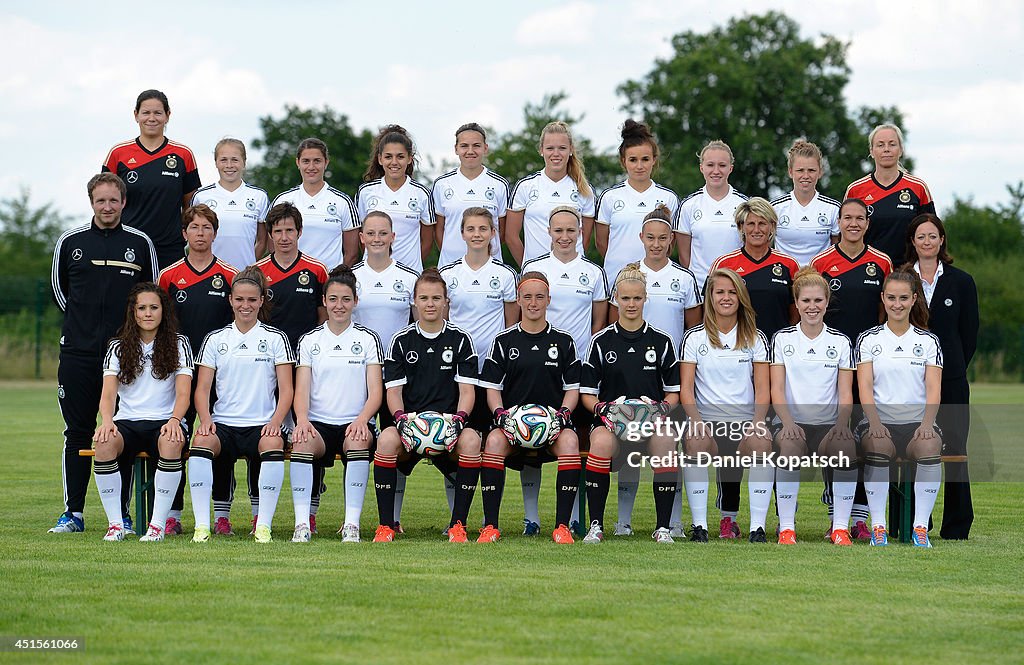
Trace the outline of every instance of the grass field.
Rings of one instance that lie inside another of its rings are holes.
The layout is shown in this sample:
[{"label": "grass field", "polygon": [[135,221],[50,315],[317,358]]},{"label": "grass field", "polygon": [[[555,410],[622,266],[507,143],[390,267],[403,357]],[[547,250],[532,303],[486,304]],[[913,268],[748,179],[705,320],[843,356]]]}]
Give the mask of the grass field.
[{"label": "grass field", "polygon": [[[57,536],[44,533],[60,511],[60,418],[50,384],[0,384],[4,434],[0,445],[0,625],[0,636],[77,637],[86,641],[84,653],[0,653],[0,662],[225,663],[229,662],[492,663],[670,662],[787,663],[1003,663],[1024,661],[1024,538],[1020,529],[1024,483],[979,483],[974,486],[976,522],[969,542],[945,542],[935,536],[930,552],[905,546],[836,548],[819,539],[826,526],[818,482],[803,484],[796,548],[725,541],[657,547],[649,538],[654,516],[649,484],[637,501],[637,536],[596,546],[557,547],[547,539],[520,538],[516,527],[521,516],[517,477],[512,472],[503,512],[504,539],[496,545],[450,546],[439,533],[447,521],[439,476],[426,466],[411,476],[403,520],[409,534],[391,545],[343,545],[332,535],[342,517],[340,464],[329,478],[320,520],[322,535],[307,546],[290,544],[292,514],[289,489],[282,492],[272,544],[260,547],[243,537],[217,539],[202,547],[181,536],[155,546],[101,542],[102,511],[93,486],[87,501],[87,533]],[[1022,386],[976,386],[975,402],[1024,404]],[[377,512],[370,490],[362,524],[364,539],[371,537]],[[546,472],[542,511],[550,531],[553,473]],[[237,500],[233,520],[238,526],[247,523],[248,504]],[[1020,439],[1024,418],[1021,408],[1019,422],[1005,424]],[[479,496],[469,523],[479,525]],[[193,522],[186,502],[186,530]]]}]

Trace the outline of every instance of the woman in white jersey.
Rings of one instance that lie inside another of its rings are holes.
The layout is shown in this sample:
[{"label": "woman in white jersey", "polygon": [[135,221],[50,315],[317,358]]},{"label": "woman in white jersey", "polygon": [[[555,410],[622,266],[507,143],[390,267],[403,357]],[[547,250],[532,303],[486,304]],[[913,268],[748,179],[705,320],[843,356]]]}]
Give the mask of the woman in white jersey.
[{"label": "woman in white jersey", "polygon": [[604,191],[598,199],[595,232],[598,251],[604,258],[605,274],[616,276],[627,263],[638,261],[644,256],[644,247],[640,241],[643,223],[647,214],[660,206],[666,206],[670,212],[670,220],[678,206],[678,198],[675,192],[654,182],[651,175],[658,165],[659,151],[658,145],[646,124],[628,119],[621,130],[622,139],[618,151],[621,164],[627,175],[627,179]]},{"label": "woman in white jersey", "polygon": [[[673,342],[673,349],[679,349],[684,331],[700,323],[702,316],[702,300],[701,291],[692,273],[668,258],[672,248],[672,213],[667,206],[661,205],[644,215],[638,234],[645,256],[637,268],[645,275],[647,299],[644,309],[645,320],[654,327],[669,335]],[[640,475],[639,467],[625,465],[618,472],[618,516],[614,533],[621,536],[632,535],[631,521]],[[681,489],[673,505],[671,528],[673,536],[682,536],[681,509]],[[609,320],[618,319],[618,306],[613,302],[610,308]]]},{"label": "woman in white jersey", "polygon": [[[761,457],[771,451],[771,437],[765,422],[770,396],[767,341],[755,324],[755,315],[742,279],[730,269],[717,269],[708,276],[703,323],[687,331],[683,338],[681,360],[681,402],[689,419],[685,447],[688,459],[683,471],[693,522],[690,540],[707,543],[707,497],[709,470],[697,465],[699,454],[717,456],[722,464],[736,464],[735,452],[756,461],[750,468],[748,484],[751,516],[750,542],[767,542],[764,526],[771,498],[775,470]],[[720,525],[720,538],[733,538],[733,520],[723,515]],[[742,468],[723,468],[724,480],[738,482],[742,477]]]},{"label": "woman in white jersey", "polygon": [[364,219],[371,210],[385,211],[392,218],[394,234],[393,255],[396,260],[419,272],[423,271],[423,264],[434,243],[434,209],[429,190],[412,178],[416,162],[416,154],[412,139],[404,128],[398,125],[387,125],[377,134],[363,179],[365,183],[359,187],[356,197],[356,208],[360,219]]},{"label": "woman in white jersey", "polygon": [[882,301],[886,315],[886,322],[859,335],[855,349],[860,398],[866,418],[855,428],[865,456],[864,481],[872,523],[871,546],[883,546],[888,544],[887,509],[890,464],[895,457],[916,461],[912,544],[917,547],[931,548],[928,527],[941,479],[941,433],[935,423],[941,396],[942,354],[939,338],[927,330],[929,313],[920,278],[909,265],[891,272],[883,283]]},{"label": "woman in white jersey", "polygon": [[788,152],[788,173],[793,183],[793,188],[791,192],[771,201],[778,218],[774,249],[795,259],[800,266],[808,265],[814,257],[839,240],[839,202],[818,192],[816,188],[822,173],[822,155],[818,146],[801,138],[794,141]]},{"label": "woman in white jersey", "polygon": [[[517,275],[513,269],[490,255],[491,242],[495,232],[493,217],[487,208],[471,207],[464,212],[460,223],[463,241],[467,248],[465,255],[438,270],[448,286],[449,307],[448,320],[469,334],[478,353],[478,371],[482,371],[487,352],[498,333],[516,323],[519,313],[517,298]],[[484,389],[477,385],[475,404],[468,424],[481,432],[488,432],[493,424]]]},{"label": "woman in white jersey", "polygon": [[552,209],[559,206],[573,206],[582,220],[582,235],[576,238],[576,251],[582,255],[589,245],[594,222],[595,200],[593,191],[586,178],[583,162],[576,153],[571,132],[566,122],[556,121],[548,124],[542,131],[539,144],[539,150],[545,165],[543,169],[518,181],[513,189],[507,217],[504,240],[512,256],[520,265],[547,252],[550,243],[545,231]]},{"label": "woman in white jersey", "polygon": [[[292,405],[294,354],[285,333],[262,322],[268,318],[265,275],[255,266],[248,266],[233,279],[230,298],[234,317],[233,324],[207,334],[200,353],[195,403],[200,423],[191,447],[188,470],[195,521],[194,542],[207,542],[210,537],[210,509],[214,458],[220,456],[258,458],[261,462],[259,477],[259,513],[254,531],[256,543],[271,542],[271,526],[284,476],[284,443],[282,427]],[[210,392],[215,380],[217,399],[211,414]]]},{"label": "woman in white jersey", "polygon": [[283,202],[291,203],[300,210],[303,218],[303,232],[298,249],[304,254],[328,266],[341,264],[352,265],[356,259],[358,251],[358,229],[361,216],[357,216],[352,199],[346,194],[328,184],[323,178],[329,163],[328,146],[318,138],[306,138],[299,143],[296,153],[296,165],[302,178],[302,184],[279,194],[273,201],[271,207]]},{"label": "woman in white jersey", "polygon": [[310,541],[309,508],[313,479],[313,461],[318,459],[325,468],[333,466],[335,456],[341,454],[345,467],[345,516],[340,532],[343,542],[360,542],[359,524],[369,472],[370,449],[375,439],[374,421],[383,399],[383,353],[378,336],[371,329],[352,322],[353,311],[358,305],[356,277],[349,267],[342,265],[332,270],[325,286],[323,299],[328,315],[327,321],[300,338],[294,404],[296,426],[291,438],[293,446],[290,461],[290,474],[296,523],[292,542]]},{"label": "woman in white jersey", "polygon": [[192,368],[192,354],[186,337],[177,333],[177,323],[169,296],[154,283],[146,282],[136,285],[129,294],[124,322],[116,337],[109,342],[103,365],[103,387],[99,407],[101,422],[94,433],[95,451],[94,471],[96,483],[109,525],[103,540],[120,542],[124,536],[122,519],[120,461],[130,465],[138,453],[145,452],[158,462],[154,483],[156,490],[151,522],[140,541],[154,542],[163,540],[165,521],[182,473],[181,452],[188,439],[187,424],[183,422],[190,400]]},{"label": "woman in white jersey", "polygon": [[213,243],[213,253],[233,267],[240,268],[253,264],[264,255],[267,249],[267,232],[263,223],[269,208],[268,195],[264,190],[246,183],[243,179],[246,163],[246,148],[242,141],[232,138],[224,138],[216,144],[214,154],[216,167],[219,174],[218,182],[201,188],[193,195],[191,205],[204,204],[217,212],[219,227]]},{"label": "woman in white jersey", "polygon": [[703,291],[711,265],[716,258],[739,248],[743,244],[735,227],[734,213],[736,206],[748,197],[732,188],[728,181],[735,160],[730,147],[722,140],[714,140],[706,144],[699,154],[699,168],[705,180],[704,186],[684,199],[680,204],[677,212],[675,229],[680,263],[692,271]]},{"label": "woman in white jersey", "polygon": [[444,266],[463,256],[466,251],[466,244],[461,233],[461,219],[467,208],[482,207],[488,210],[495,222],[495,230],[490,247],[490,255],[501,260],[500,240],[504,234],[506,213],[510,194],[508,181],[484,166],[483,161],[488,153],[485,130],[478,123],[466,123],[455,131],[455,151],[459,161],[459,167],[437,178],[432,187],[431,196],[436,218],[435,235],[440,251],[438,266]]},{"label": "woman in white jersey", "polygon": [[[772,427],[777,452],[784,457],[805,456],[814,452],[828,457],[843,455],[852,463],[834,466],[832,489],[835,500],[833,521],[830,539],[835,545],[848,546],[852,544],[848,526],[857,482],[856,449],[849,424],[853,399],[853,369],[851,341],[842,333],[823,324],[830,296],[828,284],[813,266],[805,266],[796,273],[792,288],[799,319],[797,324],[780,330],[772,337],[770,370],[772,401],[776,414]],[[779,544],[790,545],[796,543],[795,518],[800,481],[800,468],[777,467],[776,471],[777,505],[780,524]]]}]

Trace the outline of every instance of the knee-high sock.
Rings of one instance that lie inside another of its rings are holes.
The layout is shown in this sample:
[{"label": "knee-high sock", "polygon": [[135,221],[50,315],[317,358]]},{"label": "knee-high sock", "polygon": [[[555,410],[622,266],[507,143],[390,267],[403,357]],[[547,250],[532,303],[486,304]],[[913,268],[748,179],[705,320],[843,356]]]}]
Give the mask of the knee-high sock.
[{"label": "knee-high sock", "polygon": [[393,527],[396,525],[396,486],[401,475],[397,470],[397,455],[384,455],[380,453],[374,453],[374,477],[379,521],[381,525]]},{"label": "knee-high sock", "polygon": [[365,497],[365,493],[369,475],[369,450],[357,450],[344,453],[348,463],[345,468],[345,523],[359,526]]},{"label": "knee-high sock", "polygon": [[914,484],[915,504],[914,527],[928,527],[930,517],[936,501],[939,487],[941,483],[941,471],[940,456],[919,458],[917,465],[916,476]]},{"label": "knee-high sock", "polygon": [[750,531],[755,531],[759,528],[764,529],[768,512],[770,507],[775,474],[775,467],[770,464],[759,463],[752,465],[749,471],[748,482],[749,502],[751,514]]},{"label": "knee-high sock", "polygon": [[604,523],[604,516],[610,484],[610,475],[611,458],[601,457],[590,452],[586,465],[586,480],[588,507],[591,520],[595,521],[603,527]]},{"label": "knee-high sock", "polygon": [[213,478],[212,482],[213,486],[212,493],[214,515],[215,519],[225,518],[230,519],[230,513],[236,485],[236,481],[234,473],[234,460],[225,456],[221,456],[214,460],[212,470]]},{"label": "knee-high sock", "polygon": [[638,490],[641,471],[639,467],[628,464],[624,464],[617,473],[617,479],[618,497],[617,501],[618,513],[617,521],[622,524],[631,524],[633,511]]},{"label": "knee-high sock", "polygon": [[310,495],[310,515],[315,516],[317,515],[321,499],[321,495],[326,492],[326,486],[325,482],[326,472],[326,468],[321,464],[319,460],[314,460],[313,464],[314,478],[313,489]]},{"label": "knee-high sock", "polygon": [[677,474],[677,480],[676,489],[674,493],[672,511],[670,521],[670,527],[682,526],[682,498],[685,491],[681,469]]},{"label": "knee-high sock", "polygon": [[443,485],[445,490],[446,499],[448,504],[449,512],[454,512],[455,508],[456,492],[456,485],[449,476],[442,474]]},{"label": "knee-high sock", "polygon": [[458,468],[456,474],[455,501],[449,526],[453,526],[458,521],[465,527],[468,515],[478,482],[481,468],[482,458],[480,452],[472,455],[459,455]]},{"label": "knee-high sock", "polygon": [[579,479],[581,467],[581,460],[578,454],[574,455],[559,456],[557,461],[556,490],[556,526],[568,525],[572,517],[573,508],[576,506],[579,486]]},{"label": "knee-high sock", "polygon": [[657,528],[669,528],[670,524],[673,503],[677,486],[678,468],[674,467],[664,467],[655,470],[653,482],[653,486],[657,523]]},{"label": "knee-high sock", "polygon": [[891,459],[887,456],[868,452],[865,457],[864,476],[864,485],[870,512],[871,524],[872,528],[876,526],[886,527],[887,523],[886,511],[889,488],[889,468]]},{"label": "knee-high sock", "polygon": [[542,471],[540,466],[534,466],[529,464],[525,464],[520,472],[524,510],[524,519],[528,521],[540,524],[539,507],[539,497],[542,478]]},{"label": "knee-high sock", "polygon": [[718,482],[718,494],[716,500],[716,505],[719,509],[723,517],[729,516],[735,521],[738,514],[740,503],[740,494],[743,471],[731,468],[716,469],[716,478]]},{"label": "knee-high sock", "polygon": [[[400,524],[405,492],[408,475],[398,471],[393,483],[392,484],[392,493],[394,506],[393,515],[393,520],[387,524]],[[377,466],[376,455],[374,465]],[[375,469],[375,478],[376,476],[376,467]]]},{"label": "knee-high sock", "polygon": [[93,464],[94,474],[102,505],[107,517],[108,524],[122,524],[122,504],[121,499],[122,479],[117,459],[103,462],[97,461]]},{"label": "knee-high sock", "polygon": [[502,492],[505,480],[505,458],[500,455],[484,452],[482,458],[482,464],[480,472],[481,490],[485,525],[491,525],[497,528],[498,524]]},{"label": "knee-high sock", "polygon": [[154,488],[155,492],[151,523],[162,531],[165,527],[167,518],[179,486],[182,474],[182,463],[180,459],[169,460],[160,456],[157,463],[157,467],[154,478]]},{"label": "knee-high sock", "polygon": [[210,528],[210,504],[213,481],[213,455],[212,450],[192,447],[188,461],[187,466],[191,500],[195,521],[195,528]]},{"label": "knee-high sock", "polygon": [[295,527],[302,525],[309,526],[310,504],[310,497],[312,490],[314,472],[313,461],[313,454],[308,452],[293,452],[290,461],[290,480],[294,511]]},{"label": "knee-high sock", "polygon": [[247,486],[253,518],[257,517],[259,512],[259,476],[261,463],[261,459],[247,459]]},{"label": "knee-high sock", "polygon": [[777,507],[780,530],[795,530],[795,516],[800,483],[800,469],[777,468],[775,472],[775,479],[777,491]]},{"label": "knee-high sock", "polygon": [[848,530],[857,484],[858,468],[838,468],[833,470],[831,494],[833,502],[833,511],[832,526],[833,530]]},{"label": "knee-high sock", "polygon": [[687,458],[687,465],[683,469],[683,474],[691,516],[692,524],[707,529],[708,494],[709,484],[709,468],[696,466],[696,458]]},{"label": "knee-high sock", "polygon": [[259,513],[256,524],[271,527],[284,478],[284,453],[280,450],[273,450],[260,453],[259,494]]}]

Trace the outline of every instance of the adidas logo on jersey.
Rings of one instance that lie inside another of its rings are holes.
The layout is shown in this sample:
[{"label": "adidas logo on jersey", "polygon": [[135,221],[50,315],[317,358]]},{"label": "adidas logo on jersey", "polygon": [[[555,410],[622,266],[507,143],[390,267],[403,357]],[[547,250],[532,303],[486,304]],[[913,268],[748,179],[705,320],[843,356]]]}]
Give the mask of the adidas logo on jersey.
[{"label": "adidas logo on jersey", "polygon": [[475,279],[474,279],[471,285],[477,286],[480,284],[479,280]]},{"label": "adidas logo on jersey", "polygon": [[838,267],[836,265],[832,265],[830,269],[829,268],[829,272],[834,272],[838,271]]},{"label": "adidas logo on jersey", "polygon": [[738,266],[735,270],[735,271],[737,274],[741,274],[745,272],[745,270],[742,266]]},{"label": "adidas logo on jersey", "polygon": [[562,279],[568,279],[568,277],[569,277],[567,273],[563,273],[561,276]]},{"label": "adidas logo on jersey", "polygon": [[531,349],[532,350],[539,350],[538,346],[534,345]]},{"label": "adidas logo on jersey", "polygon": [[377,282],[374,286],[376,288],[382,288],[382,284],[381,282]]},{"label": "adidas logo on jersey", "polygon": [[472,189],[471,189],[467,191],[467,195],[475,195],[475,191]]},{"label": "adidas logo on jersey", "polygon": [[399,205],[398,204],[397,200],[393,200],[390,205],[395,206]]},{"label": "adidas logo on jersey", "polygon": [[873,195],[869,193],[865,198],[864,200],[867,201],[872,201],[873,199]]},{"label": "adidas logo on jersey", "polygon": [[816,353],[814,349],[812,348],[808,350],[808,355],[816,355]]},{"label": "adidas logo on jersey", "polygon": [[658,288],[660,287],[660,283],[658,282],[654,282],[652,285],[653,288]]},{"label": "adidas logo on jersey", "polygon": [[184,278],[180,278],[177,283],[180,285],[184,285],[187,283],[185,279]]},{"label": "adidas logo on jersey", "polygon": [[722,216],[723,214],[724,213],[720,210],[718,210],[717,212],[716,210],[715,216]]},{"label": "adidas logo on jersey", "polygon": [[434,351],[432,347],[430,347],[427,349],[427,353],[433,353]]},{"label": "adidas logo on jersey", "polygon": [[801,218],[801,221],[809,221],[809,219],[806,215]]},{"label": "adidas logo on jersey", "polygon": [[128,165],[132,165],[137,163],[134,157],[133,157],[129,159],[127,163]]},{"label": "adidas logo on jersey", "polygon": [[339,345],[336,345],[333,350],[336,351],[341,351],[342,349],[343,348]]},{"label": "adidas logo on jersey", "polygon": [[895,352],[903,352],[903,350],[902,346],[897,346],[895,350]]},{"label": "adidas logo on jersey", "polygon": [[641,201],[638,205],[638,208],[646,208],[646,206],[645,202]]},{"label": "adidas logo on jersey", "polygon": [[560,195],[557,191],[552,194],[553,199],[554,198],[559,198],[560,196]]},{"label": "adidas logo on jersey", "polygon": [[228,205],[233,206],[237,205],[237,204],[234,200],[230,200]]},{"label": "adidas logo on jersey", "polygon": [[632,347],[631,346],[628,350],[628,353],[634,353],[635,351],[636,350]]},{"label": "adidas logo on jersey", "polygon": [[246,344],[244,342],[240,345],[239,349],[246,349],[248,348]]},{"label": "adidas logo on jersey", "polygon": [[310,210],[315,210],[316,208],[314,204],[310,204],[307,209]]}]

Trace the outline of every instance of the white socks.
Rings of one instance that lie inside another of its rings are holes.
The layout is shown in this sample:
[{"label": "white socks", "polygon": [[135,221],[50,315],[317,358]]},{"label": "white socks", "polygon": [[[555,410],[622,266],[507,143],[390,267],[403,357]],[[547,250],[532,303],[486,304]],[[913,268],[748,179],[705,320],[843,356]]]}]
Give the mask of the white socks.
[{"label": "white socks", "polygon": [[634,505],[638,491],[641,469],[625,463],[618,472],[617,476],[618,500],[617,498],[618,515],[617,522],[623,524],[631,524]]},{"label": "white socks", "polygon": [[210,509],[213,479],[213,460],[207,457],[192,454],[189,458],[187,466],[191,500],[195,521],[195,528],[210,528]]},{"label": "white socks", "polygon": [[832,476],[833,480],[831,492],[833,501],[832,508],[832,530],[848,530],[850,521],[859,473],[857,467],[848,469],[835,469]]},{"label": "white socks", "polygon": [[691,514],[692,524],[707,529],[708,492],[709,484],[709,469],[692,465],[688,465],[683,468],[683,475]]},{"label": "white socks", "polygon": [[524,508],[524,518],[528,521],[540,524],[539,507],[539,498],[542,475],[541,467],[529,465],[525,465],[520,473]]},{"label": "white socks", "polygon": [[773,465],[755,464],[749,470],[748,483],[749,501],[751,517],[750,526],[750,532],[754,532],[759,528],[764,529],[768,512],[770,506],[775,475],[775,469]]},{"label": "white socks", "polygon": [[777,505],[780,531],[789,530],[795,530],[795,515],[797,507],[797,500],[800,484],[800,469],[778,468],[775,472],[775,478],[777,497]]},{"label": "white socks", "polygon": [[925,464],[917,463],[916,478],[914,484],[915,511],[914,518],[914,527],[922,527],[927,528],[932,511],[936,502],[938,490],[941,482],[941,464]]},{"label": "white socks", "polygon": [[345,473],[345,515],[344,524],[350,524],[359,525],[369,474],[369,459],[362,460],[352,460],[348,462]]},{"label": "white socks", "polygon": [[263,459],[259,476],[259,498],[260,510],[257,520],[257,526],[263,525],[270,527],[272,523],[284,477],[284,460]]}]

